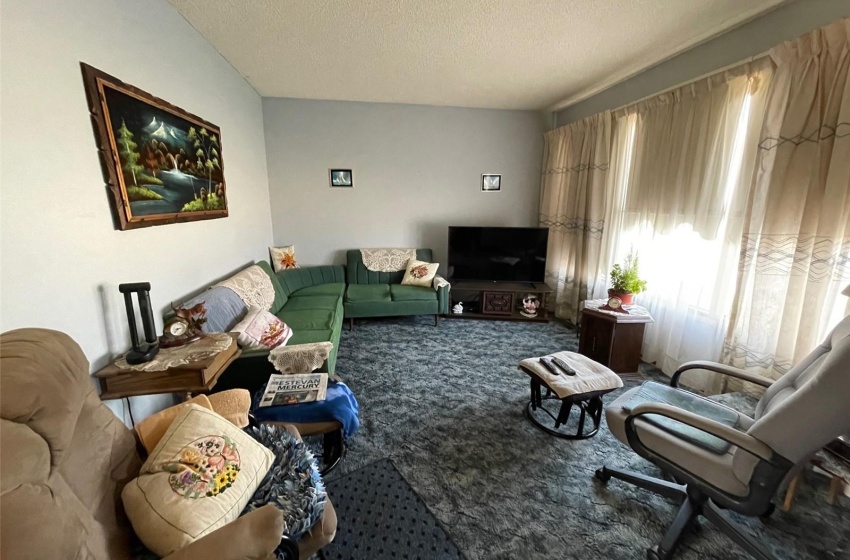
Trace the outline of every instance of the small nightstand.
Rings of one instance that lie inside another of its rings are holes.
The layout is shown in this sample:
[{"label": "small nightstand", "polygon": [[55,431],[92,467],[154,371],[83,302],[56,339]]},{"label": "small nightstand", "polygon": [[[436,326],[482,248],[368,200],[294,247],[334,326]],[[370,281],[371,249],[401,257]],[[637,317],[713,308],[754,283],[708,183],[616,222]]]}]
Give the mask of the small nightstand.
[{"label": "small nightstand", "polygon": [[641,348],[646,324],[654,321],[646,309],[636,305],[625,305],[628,314],[597,309],[608,301],[606,299],[585,301],[581,314],[579,344],[579,353],[586,356],[618,373],[634,373],[638,371],[641,355]]},{"label": "small nightstand", "polygon": [[154,359],[154,363],[167,357],[167,352],[182,349],[200,350],[200,358],[191,359],[181,364],[151,371],[123,368],[114,363],[107,366],[93,374],[99,381],[101,386],[101,400],[119,399],[127,397],[167,393],[181,393],[186,400],[196,393],[206,393],[214,387],[220,376],[241,353],[236,342],[237,335],[233,333],[225,333],[231,340],[224,350],[203,353],[203,347],[196,346],[204,343],[209,337],[182,347],[163,350]]}]

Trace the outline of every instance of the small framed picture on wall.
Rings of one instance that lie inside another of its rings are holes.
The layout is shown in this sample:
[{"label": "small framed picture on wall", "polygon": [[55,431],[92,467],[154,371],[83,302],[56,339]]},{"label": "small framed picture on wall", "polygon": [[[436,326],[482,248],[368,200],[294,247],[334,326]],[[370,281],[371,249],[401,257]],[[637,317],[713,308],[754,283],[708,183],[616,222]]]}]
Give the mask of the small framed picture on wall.
[{"label": "small framed picture on wall", "polygon": [[353,173],[351,169],[329,169],[330,185],[332,187],[342,187],[353,188]]},{"label": "small framed picture on wall", "polygon": [[501,174],[483,174],[482,177],[481,190],[484,192],[496,192],[500,191],[501,179]]}]

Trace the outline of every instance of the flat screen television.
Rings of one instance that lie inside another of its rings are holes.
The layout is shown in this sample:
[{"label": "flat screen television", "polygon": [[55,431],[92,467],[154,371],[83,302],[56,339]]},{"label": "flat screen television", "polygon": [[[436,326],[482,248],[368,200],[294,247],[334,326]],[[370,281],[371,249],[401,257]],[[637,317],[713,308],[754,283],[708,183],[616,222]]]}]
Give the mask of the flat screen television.
[{"label": "flat screen television", "polygon": [[481,281],[543,283],[545,274],[548,239],[548,228],[542,227],[529,228],[513,227],[480,227],[450,226],[448,237],[448,266],[449,278],[454,281]]}]

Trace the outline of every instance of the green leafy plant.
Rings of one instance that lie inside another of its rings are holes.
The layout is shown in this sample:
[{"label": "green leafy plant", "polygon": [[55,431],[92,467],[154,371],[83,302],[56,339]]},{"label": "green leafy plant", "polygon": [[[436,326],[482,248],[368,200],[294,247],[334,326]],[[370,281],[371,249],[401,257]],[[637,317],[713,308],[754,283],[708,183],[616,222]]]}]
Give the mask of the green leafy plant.
[{"label": "green leafy plant", "polygon": [[638,254],[630,250],[622,266],[619,263],[614,265],[610,275],[613,289],[616,293],[629,294],[638,294],[646,290],[646,282],[639,277],[638,266]]},{"label": "green leafy plant", "polygon": [[202,198],[197,198],[187,203],[182,207],[181,212],[186,212],[212,210],[219,210],[225,208],[224,201],[218,197],[213,192],[208,195],[201,193],[205,196]]}]

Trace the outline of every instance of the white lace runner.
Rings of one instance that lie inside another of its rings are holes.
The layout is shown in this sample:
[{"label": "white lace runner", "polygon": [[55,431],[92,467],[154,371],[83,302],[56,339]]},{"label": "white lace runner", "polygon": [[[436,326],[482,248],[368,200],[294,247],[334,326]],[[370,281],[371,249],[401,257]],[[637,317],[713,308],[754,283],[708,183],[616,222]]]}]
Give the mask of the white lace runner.
[{"label": "white lace runner", "polygon": [[366,268],[371,271],[380,272],[395,272],[405,270],[407,266],[408,260],[416,258],[416,249],[391,249],[360,249],[361,253],[361,257]]},{"label": "white lace runner", "polygon": [[257,265],[254,265],[215,285],[228,288],[235,292],[248,306],[256,306],[267,311],[271,309],[275,298],[275,292],[271,280],[266,272]]},{"label": "white lace runner", "polygon": [[268,357],[269,362],[281,373],[311,373],[320,367],[328,357],[333,347],[333,342],[319,342],[286,346],[279,346],[271,350]]},{"label": "white lace runner", "polygon": [[233,339],[228,333],[209,333],[199,340],[182,346],[167,348],[161,348],[152,361],[141,364],[129,365],[123,357],[114,363],[117,367],[131,371],[164,371],[187,364],[208,359],[225,350],[233,343]]}]

